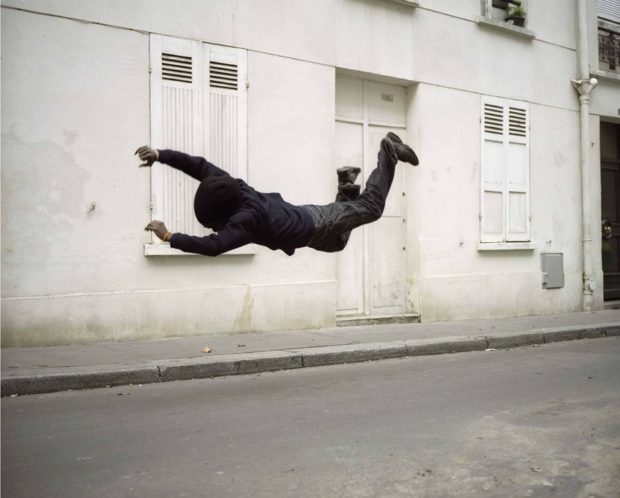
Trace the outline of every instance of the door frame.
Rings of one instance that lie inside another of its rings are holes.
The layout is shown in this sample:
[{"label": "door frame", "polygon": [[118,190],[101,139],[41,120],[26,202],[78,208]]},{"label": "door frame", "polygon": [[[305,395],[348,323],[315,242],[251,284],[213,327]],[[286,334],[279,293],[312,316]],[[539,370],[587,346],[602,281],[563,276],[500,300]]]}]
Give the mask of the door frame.
[{"label": "door frame", "polygon": [[[403,88],[407,97],[408,87],[400,84],[382,81],[374,81],[361,76],[353,76],[362,81],[362,119],[338,116],[336,112],[335,123],[348,123],[362,126],[362,146],[363,150],[362,187],[364,187],[370,173],[375,168],[376,151],[370,151],[371,140],[370,135],[373,127],[384,128],[388,131],[400,131],[403,139],[407,141],[408,119],[401,123],[371,120],[366,102],[369,84],[383,84]],[[348,318],[370,316],[374,316],[372,298],[372,284],[373,280],[371,260],[371,231],[367,225],[361,227],[363,240],[362,267],[362,294],[361,307],[354,311],[336,309],[337,317],[342,318]],[[402,260],[402,272],[404,276],[402,282],[404,303],[400,312],[384,315],[389,316],[404,315],[408,313],[408,287],[407,283],[408,267],[408,259],[405,254]],[[401,218],[406,221],[402,225],[402,240],[406,249],[408,245],[407,226],[407,205],[405,196],[400,206]],[[402,180],[401,188],[406,192],[407,184],[406,171]]]}]

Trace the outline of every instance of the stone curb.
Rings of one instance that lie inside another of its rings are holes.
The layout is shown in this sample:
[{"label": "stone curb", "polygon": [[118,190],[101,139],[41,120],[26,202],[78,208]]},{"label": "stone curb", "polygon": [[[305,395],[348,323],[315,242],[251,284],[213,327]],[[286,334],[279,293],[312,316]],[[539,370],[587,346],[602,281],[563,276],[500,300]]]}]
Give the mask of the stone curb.
[{"label": "stone curb", "polygon": [[548,330],[544,332],[545,343],[549,343],[563,341],[590,338],[594,338],[605,337],[607,334],[607,327],[601,327],[587,328],[581,327],[567,327],[560,330]]},{"label": "stone curb", "polygon": [[488,348],[488,343],[487,338],[483,337],[471,338],[473,337],[449,337],[451,338],[413,340],[406,341],[408,356],[421,356],[464,352],[477,351],[481,351]]},{"label": "stone curb", "polygon": [[94,367],[72,367],[61,373],[42,373],[38,370],[13,377],[3,377],[1,382],[2,396],[38,394],[70,390],[89,389],[134,384],[143,384],[234,375],[242,375],[273,371],[399,358],[410,356],[414,357],[494,349],[502,349],[580,339],[620,336],[620,322],[608,324],[588,326],[574,326],[506,333],[499,333],[477,337],[453,337],[339,345],[335,346],[313,347],[289,350],[231,354],[200,358],[161,361],[135,366],[106,365]]},{"label": "stone curb", "polygon": [[407,348],[404,342],[400,341],[393,342],[374,343],[358,344],[352,344],[340,346],[316,347],[306,348],[302,349],[304,367],[311,367],[358,362],[371,361],[403,357],[407,355]]},{"label": "stone curb", "polygon": [[265,352],[232,354],[202,359],[174,360],[159,363],[159,377],[161,382],[165,382],[177,380],[186,380],[196,378],[205,378],[232,375],[252,374],[269,371],[285,370],[303,367],[301,353],[285,351],[271,351]]},{"label": "stone curb", "polygon": [[491,336],[487,337],[488,344],[488,348],[493,349],[504,349],[539,344],[543,344],[545,340],[543,332],[531,332],[533,333],[519,334],[508,336]]},{"label": "stone curb", "polygon": [[95,370],[88,370],[81,368],[69,373],[55,374],[40,374],[11,377],[3,377],[1,381],[2,396],[38,394],[61,391],[78,390],[133,384],[143,384],[159,382],[158,370],[156,366],[140,368],[114,367],[100,367]]}]

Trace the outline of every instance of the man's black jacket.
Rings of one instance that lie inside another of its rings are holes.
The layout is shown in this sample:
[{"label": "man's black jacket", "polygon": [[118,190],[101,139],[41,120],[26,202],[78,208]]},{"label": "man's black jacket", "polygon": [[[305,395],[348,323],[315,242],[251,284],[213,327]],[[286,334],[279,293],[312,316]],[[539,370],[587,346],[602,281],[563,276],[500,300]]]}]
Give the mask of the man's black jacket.
[{"label": "man's black jacket", "polygon": [[[266,194],[258,192],[242,180],[238,179],[243,197],[240,204],[221,231],[207,236],[193,236],[175,232],[170,239],[171,247],[184,251],[211,256],[215,256],[250,243],[254,243],[268,247],[273,250],[279,249],[292,256],[296,248],[307,246],[314,231],[314,222],[305,208],[288,203],[277,193]],[[229,175],[224,171],[201,157],[191,156],[174,150],[159,150],[159,162],[167,164],[200,181],[209,176]]]}]

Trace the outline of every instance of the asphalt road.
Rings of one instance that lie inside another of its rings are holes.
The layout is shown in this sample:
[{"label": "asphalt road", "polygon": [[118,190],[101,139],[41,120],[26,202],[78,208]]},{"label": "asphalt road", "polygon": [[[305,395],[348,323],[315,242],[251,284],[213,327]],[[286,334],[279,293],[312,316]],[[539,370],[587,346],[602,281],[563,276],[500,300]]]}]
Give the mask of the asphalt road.
[{"label": "asphalt road", "polygon": [[2,399],[2,494],[8,497],[301,497],[488,497],[620,497],[620,338],[605,338],[499,351],[477,352],[288,371],[267,374]]}]

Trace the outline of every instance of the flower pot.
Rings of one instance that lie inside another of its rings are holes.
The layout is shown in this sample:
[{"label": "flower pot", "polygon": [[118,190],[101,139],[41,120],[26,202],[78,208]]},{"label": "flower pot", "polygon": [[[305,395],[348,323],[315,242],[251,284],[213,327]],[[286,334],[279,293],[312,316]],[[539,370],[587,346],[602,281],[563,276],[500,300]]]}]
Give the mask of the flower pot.
[{"label": "flower pot", "polygon": [[515,26],[524,27],[525,25],[525,17],[517,16],[510,16],[505,18],[505,21],[512,21]]}]

